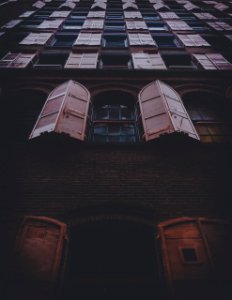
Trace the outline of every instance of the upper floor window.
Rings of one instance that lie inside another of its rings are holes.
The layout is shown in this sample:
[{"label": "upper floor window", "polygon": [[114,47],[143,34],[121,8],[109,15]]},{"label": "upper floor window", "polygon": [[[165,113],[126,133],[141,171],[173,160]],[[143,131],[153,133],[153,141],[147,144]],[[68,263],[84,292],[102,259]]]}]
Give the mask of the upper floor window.
[{"label": "upper floor window", "polygon": [[122,53],[116,52],[117,53],[112,52],[108,53],[102,53],[100,58],[99,67],[103,69],[126,69],[131,68],[132,65],[131,61],[131,57],[127,51]]},{"label": "upper floor window", "polygon": [[196,69],[196,67],[192,61],[191,57],[189,54],[185,53],[178,53],[174,54],[168,53],[164,53],[163,52],[162,57],[169,69]]},{"label": "upper floor window", "polygon": [[95,98],[93,102],[91,122],[92,124],[91,128],[90,139],[95,142],[114,143],[127,143],[136,142],[138,138],[136,122],[135,102],[133,98],[130,94],[124,92],[114,91],[109,91],[98,94]]},{"label": "upper floor window", "polygon": [[177,38],[172,34],[154,34],[152,35],[155,41],[159,48],[160,47],[168,48],[173,47],[181,47],[181,45]]}]

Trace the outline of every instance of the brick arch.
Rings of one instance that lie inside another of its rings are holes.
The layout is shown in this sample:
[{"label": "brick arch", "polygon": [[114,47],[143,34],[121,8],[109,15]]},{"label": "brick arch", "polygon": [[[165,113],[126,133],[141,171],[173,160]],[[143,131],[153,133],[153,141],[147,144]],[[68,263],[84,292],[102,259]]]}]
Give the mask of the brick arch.
[{"label": "brick arch", "polygon": [[93,86],[90,88],[89,89],[91,93],[92,98],[99,94],[103,92],[112,91],[118,90],[116,91],[118,91],[127,93],[134,97],[137,97],[140,89],[137,87],[133,85],[115,84],[106,84],[102,85],[99,85]]},{"label": "brick arch", "polygon": [[182,97],[188,94],[193,93],[205,93],[212,94],[216,96],[221,96],[222,94],[222,90],[218,88],[213,85],[206,85],[202,84],[188,85],[184,84],[182,85],[174,86],[174,88],[180,95]]},{"label": "brick arch", "polygon": [[46,97],[53,89],[54,87],[55,86],[44,82],[28,82],[24,81],[26,82],[21,82],[17,83],[12,86],[9,86],[9,93],[12,94],[23,93],[21,92],[27,91],[38,92],[45,95]]}]

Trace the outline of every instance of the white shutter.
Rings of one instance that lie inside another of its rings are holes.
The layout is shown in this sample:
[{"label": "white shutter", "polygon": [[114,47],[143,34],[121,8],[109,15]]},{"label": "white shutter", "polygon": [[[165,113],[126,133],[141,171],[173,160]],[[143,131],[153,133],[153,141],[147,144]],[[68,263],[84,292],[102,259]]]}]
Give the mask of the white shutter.
[{"label": "white shutter", "polygon": [[34,127],[29,139],[37,137],[43,133],[48,132],[65,133],[76,139],[80,140],[84,140],[85,136],[86,127],[90,100],[90,93],[84,86],[77,82],[71,80],[59,86],[50,94]]},{"label": "white shutter", "polygon": [[217,2],[215,1],[203,1],[204,3],[212,5],[217,4]]},{"label": "white shutter", "polygon": [[135,69],[150,69],[165,70],[167,69],[159,53],[155,54],[146,53],[142,52],[143,53],[132,53],[133,64]]},{"label": "white shutter", "polygon": [[79,33],[79,34],[75,42],[74,41],[74,45],[101,45],[101,40],[102,34],[100,33]]},{"label": "white shutter", "polygon": [[217,21],[215,22],[207,22],[207,24],[213,28],[218,31],[222,31],[227,30],[225,31],[229,30],[228,31],[232,30],[232,26],[224,22]]},{"label": "white shutter", "polygon": [[47,20],[43,21],[40,25],[37,26],[38,29],[55,29],[60,28],[58,27],[62,24],[63,20],[64,19],[57,19],[53,20]]},{"label": "white shutter", "polygon": [[210,60],[217,68],[217,69],[222,70],[231,70],[232,68],[232,64],[225,59],[221,54],[217,53],[208,53],[210,54],[206,54],[206,55]]},{"label": "white shutter", "polygon": [[169,26],[172,30],[180,30],[178,31],[185,30],[192,31],[193,29],[185,22],[181,20],[176,20],[170,21],[172,20],[168,20],[166,21]]},{"label": "white shutter", "polygon": [[197,18],[201,19],[205,20],[203,19],[208,20],[216,20],[217,18],[211,14],[209,13],[194,13],[194,14]]},{"label": "white shutter", "polygon": [[9,29],[14,27],[23,21],[21,20],[19,20],[15,19],[17,20],[12,20],[3,25],[1,28],[8,28]]},{"label": "white shutter", "polygon": [[106,4],[103,2],[95,2],[91,7],[91,9],[97,8],[105,10],[106,8]]},{"label": "white shutter", "polygon": [[186,10],[191,11],[195,9],[198,9],[199,7],[195,5],[190,2],[187,3],[182,6],[186,9]]},{"label": "white shutter", "polygon": [[37,8],[41,8],[45,6],[46,4],[42,1],[39,1],[35,2],[32,6]]},{"label": "white shutter", "polygon": [[134,9],[138,10],[138,6],[134,3],[130,2],[127,2],[123,4],[123,8],[124,10],[129,9]]},{"label": "white shutter", "polygon": [[159,12],[159,15],[164,19],[180,19],[178,15],[176,13],[172,12]]},{"label": "white shutter", "polygon": [[49,40],[52,35],[52,33],[30,33],[27,37],[22,40],[19,44],[28,45],[36,44],[39,45],[44,45]]},{"label": "white shutter", "polygon": [[90,19],[86,19],[82,27],[82,28],[89,29],[103,29],[104,24],[104,20],[100,19],[102,20]]},{"label": "white shutter", "polygon": [[159,3],[153,5],[153,6],[155,10],[159,11],[164,10],[162,11],[166,10],[169,10],[169,7],[163,3],[161,2]]},{"label": "white shutter", "polygon": [[229,8],[228,6],[222,3],[218,3],[214,6],[217,10],[222,11],[223,11]]},{"label": "white shutter", "polygon": [[34,13],[36,12],[34,11],[27,11],[23,13],[18,17],[22,18],[26,18],[30,16]]},{"label": "white shutter", "polygon": [[35,56],[37,54],[21,53],[20,53],[15,60],[11,63],[11,67],[18,68],[24,68],[28,66]]},{"label": "white shutter", "polygon": [[141,13],[138,11],[124,11],[124,14],[125,18],[130,19],[138,18],[141,19],[143,18]]},{"label": "white shutter", "polygon": [[127,29],[132,29],[130,30],[134,29],[138,30],[139,29],[148,29],[146,23],[143,21],[126,21],[126,25]]},{"label": "white shutter", "polygon": [[68,68],[79,69],[81,68],[86,69],[96,69],[98,60],[98,53],[71,53],[66,63],[64,68]]},{"label": "white shutter", "polygon": [[206,41],[198,34],[184,35],[186,34],[177,34],[178,38],[182,41],[185,46],[199,47],[200,46],[210,46],[210,44]]},{"label": "white shutter", "polygon": [[55,11],[49,16],[52,18],[65,18],[71,13],[68,11]]},{"label": "white shutter", "polygon": [[143,123],[145,140],[148,141],[157,138],[161,135],[167,133],[179,132],[183,132],[187,134],[191,137],[195,139],[199,139],[199,137],[184,106],[180,97],[176,91],[172,88],[166,84],[158,80],[149,84],[142,89],[139,94],[139,102],[142,119]]},{"label": "white shutter", "polygon": [[12,53],[10,52],[6,54],[0,61],[0,68],[5,68],[10,67],[13,61],[18,57],[19,53]]},{"label": "white shutter", "polygon": [[205,54],[193,54],[193,57],[195,57],[200,65],[206,70],[216,70],[217,68],[215,66],[208,58]]},{"label": "white shutter", "polygon": [[128,33],[129,40],[129,44],[132,45],[149,45],[156,46],[156,44],[151,35],[149,34],[151,33]]},{"label": "white shutter", "polygon": [[72,1],[66,1],[66,2],[60,5],[59,8],[60,9],[66,8],[67,9],[71,10],[77,5]]},{"label": "white shutter", "polygon": [[87,18],[105,18],[105,11],[90,11],[87,16]]}]

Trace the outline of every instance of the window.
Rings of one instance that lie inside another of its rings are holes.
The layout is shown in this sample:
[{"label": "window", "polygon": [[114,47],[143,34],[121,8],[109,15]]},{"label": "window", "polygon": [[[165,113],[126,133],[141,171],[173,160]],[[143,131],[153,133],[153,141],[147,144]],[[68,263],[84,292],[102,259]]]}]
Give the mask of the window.
[{"label": "window", "polygon": [[103,46],[107,48],[115,48],[113,47],[120,48],[124,48],[128,46],[126,35],[119,34],[113,35],[109,35],[105,34],[103,37]]},{"label": "window", "polygon": [[39,56],[39,58],[34,67],[39,68],[62,68],[68,57],[68,53],[70,52],[57,52],[47,51],[43,51]]},{"label": "window", "polygon": [[183,21],[188,20],[197,20],[195,16],[193,14],[187,13],[183,13],[177,12],[176,14],[181,18],[179,19],[185,20]]},{"label": "window", "polygon": [[63,29],[68,30],[79,30],[81,29],[83,24],[83,20],[77,20],[67,19],[63,24]]},{"label": "window", "polygon": [[112,50],[110,53],[106,53],[102,54],[100,58],[99,67],[105,69],[127,69],[131,68],[131,57],[128,52],[122,53],[118,53],[120,52],[114,53]]},{"label": "window", "polygon": [[159,31],[157,32],[164,31],[168,31],[168,29],[167,25],[163,22],[149,21],[147,20],[146,22],[147,26],[150,31]]},{"label": "window", "polygon": [[194,31],[199,32],[205,32],[210,31],[210,29],[204,22],[198,21],[187,21],[187,23]]},{"label": "window", "polygon": [[202,141],[207,143],[210,142],[232,142],[232,125],[228,111],[226,107],[226,101],[215,95],[203,92],[194,92],[190,93],[183,97],[184,102],[187,110],[200,136]]},{"label": "window", "polygon": [[51,43],[51,46],[56,47],[71,47],[76,39],[77,38],[77,34],[69,34],[57,33]]},{"label": "window", "polygon": [[170,48],[175,47],[173,48],[180,47],[181,47],[181,45],[177,38],[174,35],[170,34],[152,34],[153,37],[155,41],[159,48]]},{"label": "window", "polygon": [[190,55],[186,53],[181,53],[175,54],[167,53],[167,54],[163,52],[162,57],[169,69],[184,69],[188,70],[188,69],[192,70],[197,68],[196,67],[192,61]]},{"label": "window", "polygon": [[105,28],[104,26],[105,31],[125,31],[125,23],[122,21],[105,21]]},{"label": "window", "polygon": [[124,92],[116,91],[107,91],[109,92],[104,92],[96,96],[93,102],[91,122],[91,127],[90,140],[94,142],[105,143],[135,143],[138,139],[138,134],[137,132],[136,121],[135,102],[132,96]]},{"label": "window", "polygon": [[120,20],[124,19],[123,14],[122,12],[107,12],[106,15],[106,19],[111,20]]}]

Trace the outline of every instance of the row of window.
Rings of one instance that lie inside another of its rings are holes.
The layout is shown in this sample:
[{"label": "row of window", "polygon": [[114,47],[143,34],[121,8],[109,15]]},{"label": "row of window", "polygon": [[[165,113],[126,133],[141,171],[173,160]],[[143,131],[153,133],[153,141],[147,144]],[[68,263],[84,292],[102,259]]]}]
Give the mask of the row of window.
[{"label": "row of window", "polygon": [[24,68],[28,67],[41,68],[48,68],[83,69],[94,69],[98,68],[103,69],[139,69],[162,70],[172,69],[179,70],[194,70],[198,69],[211,70],[232,70],[232,64],[219,53],[201,53],[189,55],[189,54],[180,52],[178,53],[165,53],[167,52],[160,53],[142,52],[130,53],[126,51],[105,53],[91,52],[80,53],[72,52],[60,52],[44,51],[38,56],[34,53],[12,53],[10,52],[3,57],[0,61],[0,68]]}]

